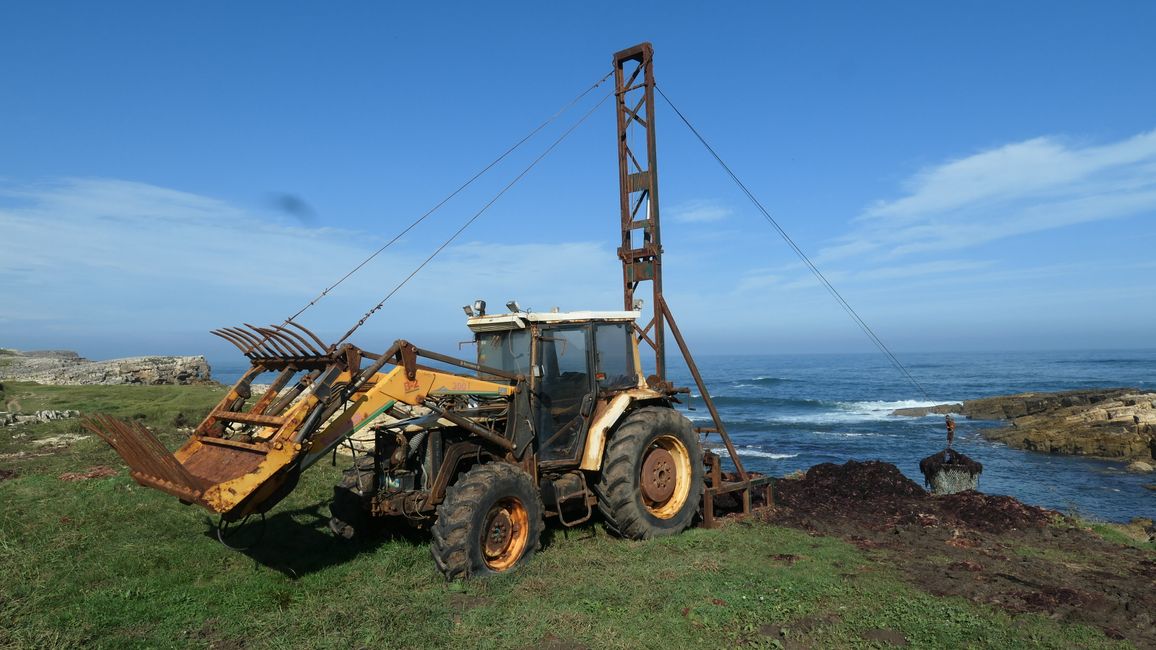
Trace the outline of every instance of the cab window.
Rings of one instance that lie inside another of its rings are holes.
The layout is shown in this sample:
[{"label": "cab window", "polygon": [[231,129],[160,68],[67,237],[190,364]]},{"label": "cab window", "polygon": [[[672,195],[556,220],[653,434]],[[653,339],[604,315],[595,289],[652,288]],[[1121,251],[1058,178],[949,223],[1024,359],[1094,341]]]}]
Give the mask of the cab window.
[{"label": "cab window", "polygon": [[601,390],[629,388],[638,384],[630,338],[630,323],[606,323],[595,326],[596,371],[595,378]]}]

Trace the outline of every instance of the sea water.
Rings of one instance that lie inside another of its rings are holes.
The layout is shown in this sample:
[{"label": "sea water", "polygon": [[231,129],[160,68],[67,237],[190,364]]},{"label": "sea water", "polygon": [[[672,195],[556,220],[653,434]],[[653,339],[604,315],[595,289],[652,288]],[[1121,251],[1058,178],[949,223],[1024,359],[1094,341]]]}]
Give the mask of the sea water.
[{"label": "sea water", "polygon": [[[1091,388],[1130,387],[1156,392],[1156,350],[1134,351],[925,354],[904,354],[898,356],[927,397],[881,354],[836,355],[716,356],[696,360],[746,469],[779,476],[820,463],[876,459],[895,464],[904,474],[922,484],[919,460],[945,447],[947,431],[941,414],[915,418],[890,415],[896,409],[1032,391],[1059,391]],[[1123,462],[1022,451],[984,440],[981,433],[984,428],[1007,426],[1006,422],[968,420],[958,416],[954,448],[985,465],[978,486],[985,493],[1010,495],[1024,502],[1097,519],[1123,522],[1135,516],[1156,517],[1156,493],[1143,487],[1156,481],[1156,474],[1127,473]],[[694,389],[689,403],[691,420],[708,423],[709,415]],[[725,457],[718,435],[707,437],[707,444]],[[690,373],[670,373],[676,381],[690,382]]]},{"label": "sea water", "polygon": [[[746,469],[779,476],[826,462],[841,463],[851,460],[880,460],[895,464],[904,474],[922,484],[919,460],[944,448],[947,436],[942,415],[915,418],[890,415],[897,408],[938,404],[1022,392],[1127,387],[1156,391],[1156,350],[1125,351],[899,354],[899,359],[926,392],[926,396],[881,354],[838,354],[703,356],[695,358]],[[1122,462],[1028,452],[983,440],[982,429],[1007,424],[958,418],[954,448],[985,465],[978,487],[985,493],[1010,495],[1024,502],[1106,521],[1126,521],[1135,516],[1156,518],[1156,493],[1143,487],[1156,482],[1156,474],[1127,473]],[[710,417],[689,373],[671,356],[669,377],[678,385],[692,387],[691,396],[683,399],[685,414],[701,426],[709,423]],[[223,383],[235,381],[243,368],[221,364],[214,366],[214,377]],[[715,433],[706,437],[706,445],[726,457],[720,438]]]}]

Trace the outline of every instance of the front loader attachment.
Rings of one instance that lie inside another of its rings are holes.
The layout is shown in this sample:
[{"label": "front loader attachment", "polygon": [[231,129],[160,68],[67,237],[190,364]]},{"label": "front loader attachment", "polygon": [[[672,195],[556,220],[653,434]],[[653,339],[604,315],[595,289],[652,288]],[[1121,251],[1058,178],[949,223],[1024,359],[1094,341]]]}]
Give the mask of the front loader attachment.
[{"label": "front loader attachment", "polygon": [[[205,418],[181,447],[172,453],[142,424],[99,415],[88,419],[82,425],[109,443],[131,468],[131,476],[139,483],[178,497],[182,502],[196,503],[230,521],[270,509],[295,486],[301,470],[367,422],[364,394],[357,391],[386,361],[385,354],[367,369],[361,370],[362,352],[353,346],[328,347],[302,326],[299,332],[276,326],[261,328],[248,325],[244,328],[229,328],[213,332],[235,344],[250,360],[251,368]],[[264,393],[254,396],[253,380],[270,373],[277,373]],[[314,436],[324,426],[325,434],[314,440]]]},{"label": "front loader attachment", "polygon": [[[421,350],[404,341],[397,341],[384,355],[369,354],[352,345],[326,346],[306,329],[291,322],[300,332],[277,326],[222,329],[213,332],[235,344],[249,359],[252,366],[177,450],[172,453],[142,424],[99,415],[83,421],[83,425],[106,441],[125,459],[136,482],[176,496],[184,503],[196,503],[230,521],[269,510],[295,487],[301,472],[325,456],[333,447],[392,410],[395,404],[422,405],[502,449],[521,454],[532,440],[517,426],[507,436],[471,422],[438,404],[438,400],[466,398],[505,399],[517,392],[518,376],[508,377],[510,383],[501,384],[417,365],[418,354],[465,369],[500,375],[508,373]],[[271,373],[277,373],[263,394],[255,395],[254,380]],[[386,372],[378,372],[387,364],[395,366]]]}]

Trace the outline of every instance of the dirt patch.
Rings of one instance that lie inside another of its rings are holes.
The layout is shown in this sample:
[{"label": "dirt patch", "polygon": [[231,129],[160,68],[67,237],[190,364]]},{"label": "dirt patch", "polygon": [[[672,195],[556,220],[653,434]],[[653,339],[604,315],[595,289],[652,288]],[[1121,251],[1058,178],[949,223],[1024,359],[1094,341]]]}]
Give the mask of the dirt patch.
[{"label": "dirt patch", "polygon": [[805,650],[813,647],[806,640],[807,636],[818,629],[833,626],[841,622],[841,617],[833,613],[827,613],[803,617],[784,624],[763,624],[758,629],[758,634],[763,637],[772,639],[776,646],[788,650]]},{"label": "dirt patch", "polygon": [[887,628],[888,629],[873,629],[865,631],[859,635],[865,640],[878,642],[887,645],[899,647],[904,647],[908,645],[908,640],[902,633],[896,630]]},{"label": "dirt patch", "polygon": [[104,466],[95,466],[83,472],[69,472],[61,474],[58,478],[63,481],[79,481],[99,478],[103,478],[117,475],[118,471],[112,468]]},{"label": "dirt patch", "polygon": [[[776,506],[758,512],[768,521],[850,541],[876,560],[892,565],[915,586],[938,596],[958,596],[1016,614],[1039,613],[1055,619],[1099,627],[1109,638],[1126,640],[1139,647],[1156,647],[1156,602],[1156,551],[1112,543],[1052,511],[1023,504],[1010,497],[989,495],[971,491],[934,497],[904,475],[893,465],[875,461],[813,466],[803,477],[776,481]],[[900,645],[899,639],[865,638],[870,641]]]},{"label": "dirt patch", "polygon": [[16,478],[18,476],[17,471],[11,470],[0,469],[0,481]]},{"label": "dirt patch", "polygon": [[209,618],[204,621],[200,629],[191,633],[185,632],[190,638],[212,650],[242,650],[247,647],[246,639],[223,636],[219,630],[220,622],[214,618]]}]

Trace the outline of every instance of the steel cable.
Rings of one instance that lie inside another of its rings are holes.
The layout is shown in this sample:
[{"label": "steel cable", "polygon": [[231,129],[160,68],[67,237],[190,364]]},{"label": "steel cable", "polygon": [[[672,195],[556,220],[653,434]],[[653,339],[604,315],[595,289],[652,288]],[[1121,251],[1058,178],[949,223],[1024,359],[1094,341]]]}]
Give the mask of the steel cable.
[{"label": "steel cable", "polygon": [[[431,208],[415,220],[335,282],[327,287],[295,313],[284,320],[281,326],[283,327],[294,321],[306,311],[315,305],[346,280],[359,271],[371,261],[455,197],[538,133],[566,112],[590,93],[607,81],[614,74],[612,70],[582,92],[490,162]],[[269,340],[270,336],[266,335],[257,345]],[[354,329],[361,325],[363,319]]]},{"label": "steel cable", "polygon": [[661,89],[656,84],[655,89],[736,184],[787,244],[805,264],[836,301],[876,346],[905,377],[918,389],[925,399],[931,400],[928,393],[854,309],[812,261],[731,169],[714,149]]},{"label": "steel cable", "polygon": [[338,345],[346,340],[374,314],[382,308],[387,301],[430,262],[447,247],[533,168],[551,152],[614,93],[606,94],[576,122],[572,125],[512,180],[435,250],[404,279],[399,283],[376,305],[372,308],[343,336],[333,345]]}]

